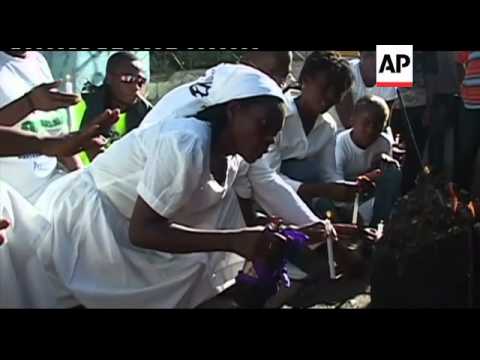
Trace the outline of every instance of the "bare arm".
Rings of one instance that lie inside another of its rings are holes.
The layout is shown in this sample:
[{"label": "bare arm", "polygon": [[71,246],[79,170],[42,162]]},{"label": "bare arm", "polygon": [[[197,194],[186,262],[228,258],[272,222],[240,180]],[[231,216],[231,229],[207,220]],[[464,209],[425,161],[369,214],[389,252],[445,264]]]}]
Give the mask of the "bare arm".
[{"label": "bare arm", "polygon": [[298,190],[298,193],[303,200],[306,201],[317,197],[321,197],[329,199],[335,201],[350,202],[354,200],[357,190],[357,186],[353,184],[342,184],[332,183],[328,184],[324,183],[309,184],[303,183]]},{"label": "bare arm", "polygon": [[16,156],[30,154],[35,153],[39,154],[43,154],[44,152],[42,141],[38,136],[24,132],[8,128],[0,127],[0,156]]},{"label": "bare arm", "polygon": [[32,154],[41,154],[49,156],[68,157],[88,148],[96,148],[101,147],[105,144],[97,137],[103,129],[110,126],[118,120],[118,112],[106,111],[103,114],[99,115],[95,121],[83,131],[59,137],[53,137],[41,138],[36,135],[10,128],[0,127],[0,156],[18,156]]},{"label": "bare arm", "polygon": [[75,104],[80,100],[78,96],[74,94],[68,94],[59,92],[57,86],[61,83],[57,82],[52,82],[54,83],[43,84],[36,87],[29,92],[18,99],[6,105],[0,109],[0,125],[7,126],[12,126],[16,124],[33,112],[37,110],[46,111],[51,111],[70,106]]},{"label": "bare arm", "polygon": [[0,125],[7,126],[12,126],[16,124],[22,120],[35,110],[34,109],[32,104],[28,98],[28,94],[27,94],[0,109]]},{"label": "bare arm", "polygon": [[139,247],[176,254],[182,254],[202,252],[232,252],[249,259],[266,256],[271,250],[271,242],[264,240],[268,234],[263,227],[247,228],[235,230],[199,230],[173,223],[153,210],[142,198],[138,197],[130,223],[129,234],[132,244]]}]

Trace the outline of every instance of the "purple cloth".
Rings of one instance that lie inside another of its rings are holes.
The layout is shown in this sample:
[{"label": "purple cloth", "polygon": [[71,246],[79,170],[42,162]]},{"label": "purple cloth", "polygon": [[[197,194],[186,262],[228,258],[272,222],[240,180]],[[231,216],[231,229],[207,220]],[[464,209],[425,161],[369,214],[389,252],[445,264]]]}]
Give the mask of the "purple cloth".
[{"label": "purple cloth", "polygon": [[310,239],[307,235],[297,230],[286,228],[278,232],[287,239],[286,244],[285,253],[277,264],[272,264],[263,259],[254,261],[253,266],[258,277],[256,277],[240,272],[236,279],[237,282],[239,282],[255,286],[262,289],[266,297],[272,297],[278,290],[279,284],[283,283],[286,287],[290,287],[291,283],[287,271],[286,265],[289,258],[306,246],[306,242]]}]

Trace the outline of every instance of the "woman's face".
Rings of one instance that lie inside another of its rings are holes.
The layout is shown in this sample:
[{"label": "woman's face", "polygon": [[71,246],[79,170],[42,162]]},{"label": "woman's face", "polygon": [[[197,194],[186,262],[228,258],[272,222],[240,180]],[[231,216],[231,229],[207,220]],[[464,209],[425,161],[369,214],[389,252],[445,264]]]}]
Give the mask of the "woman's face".
[{"label": "woman's face", "polygon": [[268,150],[269,146],[275,142],[275,137],[282,128],[285,116],[285,110],[283,104],[278,100],[272,98],[272,100],[266,100],[258,103],[246,104],[239,101],[233,101],[227,108],[227,112],[233,136],[233,140],[236,152],[242,156],[247,162],[252,163],[262,157]]}]

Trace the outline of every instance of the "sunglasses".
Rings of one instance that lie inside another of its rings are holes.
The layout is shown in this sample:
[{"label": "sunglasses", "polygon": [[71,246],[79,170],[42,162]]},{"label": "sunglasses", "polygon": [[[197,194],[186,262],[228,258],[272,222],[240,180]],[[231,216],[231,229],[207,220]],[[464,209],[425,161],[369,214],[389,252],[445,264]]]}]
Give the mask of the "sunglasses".
[{"label": "sunglasses", "polygon": [[135,83],[139,85],[140,87],[146,84],[147,80],[146,78],[140,75],[120,74],[116,74],[114,75],[119,75],[120,82],[124,83],[125,84],[130,84]]}]

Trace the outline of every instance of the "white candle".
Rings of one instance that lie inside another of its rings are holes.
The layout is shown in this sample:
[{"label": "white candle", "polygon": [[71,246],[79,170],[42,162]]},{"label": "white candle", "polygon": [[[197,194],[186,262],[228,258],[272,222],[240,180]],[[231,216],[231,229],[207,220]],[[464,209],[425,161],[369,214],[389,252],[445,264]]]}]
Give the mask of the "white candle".
[{"label": "white candle", "polygon": [[384,228],[384,224],[383,219],[377,226],[377,235],[376,237],[377,241],[383,236]]},{"label": "white candle", "polygon": [[66,75],[65,80],[65,92],[70,94],[73,93],[73,84],[71,80],[71,76],[70,75]]},{"label": "white candle", "polygon": [[334,280],[335,278],[336,280],[335,263],[333,249],[333,232],[334,230],[332,225],[329,219],[327,219],[325,223],[325,227],[327,239],[327,245],[328,259],[329,269],[330,279]]},{"label": "white candle", "polygon": [[360,193],[356,193],[354,204],[353,215],[352,220],[352,224],[356,225],[358,221],[359,202]]}]

